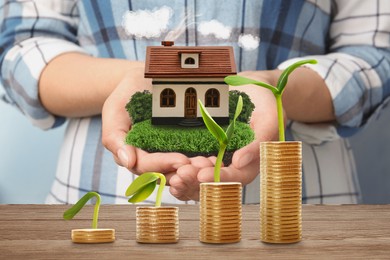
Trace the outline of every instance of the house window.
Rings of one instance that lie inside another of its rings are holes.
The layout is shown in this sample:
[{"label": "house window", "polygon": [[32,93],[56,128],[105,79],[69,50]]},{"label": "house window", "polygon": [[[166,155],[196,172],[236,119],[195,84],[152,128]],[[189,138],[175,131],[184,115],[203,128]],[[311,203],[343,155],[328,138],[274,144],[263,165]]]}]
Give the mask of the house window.
[{"label": "house window", "polygon": [[175,92],[171,89],[169,88],[167,88],[163,90],[160,95],[160,107],[175,107],[176,100],[176,96]]},{"label": "house window", "polygon": [[181,57],[181,68],[186,68],[184,69],[193,68],[191,69],[199,68],[199,59],[200,53],[180,53]]},{"label": "house window", "polygon": [[219,107],[220,105],[220,94],[218,90],[214,88],[210,89],[206,92],[205,97],[206,102],[205,106],[208,107]]},{"label": "house window", "polygon": [[189,58],[186,58],[184,63],[188,65],[193,64],[195,64],[195,59],[191,57],[187,57]]}]

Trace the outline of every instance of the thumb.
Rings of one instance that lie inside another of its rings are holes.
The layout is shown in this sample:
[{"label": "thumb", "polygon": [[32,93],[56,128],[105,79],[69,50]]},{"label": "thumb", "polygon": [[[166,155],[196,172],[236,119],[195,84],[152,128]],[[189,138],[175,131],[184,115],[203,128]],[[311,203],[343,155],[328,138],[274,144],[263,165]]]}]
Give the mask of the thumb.
[{"label": "thumb", "polygon": [[125,144],[125,140],[127,133],[131,127],[131,120],[127,112],[124,108],[128,100],[128,96],[126,92],[121,89],[123,88],[117,87],[104,103],[102,111],[102,143],[113,155],[115,160],[118,164],[127,168],[131,168],[136,164],[135,148]]},{"label": "thumb", "polygon": [[259,141],[254,140],[256,141],[254,141],[248,145],[236,151],[233,156],[232,160],[232,164],[235,168],[239,169],[243,168],[251,163],[256,160],[259,156]]}]

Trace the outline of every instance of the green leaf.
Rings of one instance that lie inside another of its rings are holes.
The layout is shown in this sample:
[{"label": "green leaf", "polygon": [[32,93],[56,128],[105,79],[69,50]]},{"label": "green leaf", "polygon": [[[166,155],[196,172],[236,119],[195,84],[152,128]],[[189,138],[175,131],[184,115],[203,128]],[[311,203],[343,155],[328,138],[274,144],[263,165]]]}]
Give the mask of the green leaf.
[{"label": "green leaf", "polygon": [[239,86],[244,85],[253,84],[266,88],[270,90],[275,94],[278,93],[278,89],[275,87],[269,84],[262,82],[258,81],[248,78],[240,76],[235,75],[233,76],[228,76],[224,78],[225,83],[232,86]]},{"label": "green leaf", "polygon": [[141,175],[132,182],[127,189],[125,195],[127,196],[131,196],[139,192],[142,192],[142,189],[146,186],[151,183],[156,182],[159,178],[157,174],[153,172],[146,172]]},{"label": "green leaf", "polygon": [[157,180],[153,181],[155,182],[147,183],[149,184],[145,185],[135,193],[134,194],[128,201],[128,202],[135,203],[141,202],[147,199],[153,192],[157,184]]},{"label": "green leaf", "polygon": [[91,191],[91,192],[86,193],[79,201],[70,208],[64,212],[63,217],[64,219],[69,220],[73,218],[84,206],[91,198],[95,197],[98,199],[97,203],[100,202],[100,196],[98,193],[94,192]]},{"label": "green leaf", "polygon": [[282,93],[287,83],[288,79],[288,77],[294,70],[302,65],[309,63],[312,64],[316,64],[317,62],[318,61],[312,59],[310,60],[303,60],[296,62],[285,69],[280,76],[278,81],[277,84],[277,88],[280,94]]},{"label": "green leaf", "polygon": [[252,84],[256,84],[257,82],[257,81],[252,79],[236,75],[232,75],[224,78],[225,83],[232,86],[238,86]]},{"label": "green leaf", "polygon": [[241,95],[240,95],[238,100],[236,109],[234,117],[232,121],[228,127],[226,133],[227,138],[227,142],[229,142],[231,139],[233,135],[235,126],[235,123],[242,110],[243,106],[243,100]]},{"label": "green leaf", "polygon": [[241,95],[240,95],[238,100],[236,109],[234,117],[234,120],[232,121],[236,121],[242,110],[243,106],[243,100]]},{"label": "green leaf", "polygon": [[200,100],[198,100],[200,107],[201,112],[203,120],[210,133],[217,139],[220,144],[227,144],[227,138],[226,134],[223,130],[214,120],[208,112]]}]

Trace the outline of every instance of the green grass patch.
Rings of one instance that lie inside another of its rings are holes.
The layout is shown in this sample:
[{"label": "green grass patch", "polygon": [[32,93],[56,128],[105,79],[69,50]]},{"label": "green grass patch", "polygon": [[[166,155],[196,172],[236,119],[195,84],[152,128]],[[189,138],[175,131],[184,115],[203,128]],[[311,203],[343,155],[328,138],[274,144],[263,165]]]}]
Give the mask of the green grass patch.
[{"label": "green grass patch", "polygon": [[[126,143],[150,152],[169,152],[192,153],[197,153],[201,154],[208,153],[216,153],[220,149],[217,141],[205,127],[191,127],[169,126],[157,126],[151,125],[151,120],[146,120],[133,125],[126,138]],[[245,146],[254,140],[254,135],[253,131],[248,124],[240,122],[236,122],[236,127],[232,139],[227,147],[227,151],[235,151]],[[226,131],[227,126],[222,128]]]}]

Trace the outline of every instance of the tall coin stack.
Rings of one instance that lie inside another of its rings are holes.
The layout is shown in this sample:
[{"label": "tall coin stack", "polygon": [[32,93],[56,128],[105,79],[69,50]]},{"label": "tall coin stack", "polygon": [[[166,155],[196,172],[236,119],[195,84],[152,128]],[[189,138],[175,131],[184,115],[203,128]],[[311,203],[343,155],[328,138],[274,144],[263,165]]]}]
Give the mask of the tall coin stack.
[{"label": "tall coin stack", "polygon": [[302,146],[301,142],[264,142],[260,144],[260,217],[261,241],[271,243],[294,243],[300,241],[302,237],[302,217],[301,213],[302,203]]},{"label": "tall coin stack", "polygon": [[242,185],[238,182],[233,182],[227,183],[219,182],[215,183],[212,182],[208,183],[200,183],[200,224],[199,241],[206,243],[232,243],[239,242],[241,238],[242,202]]},{"label": "tall coin stack", "polygon": [[136,241],[140,243],[174,243],[178,242],[179,238],[179,226],[178,207],[137,207],[136,212]]}]

